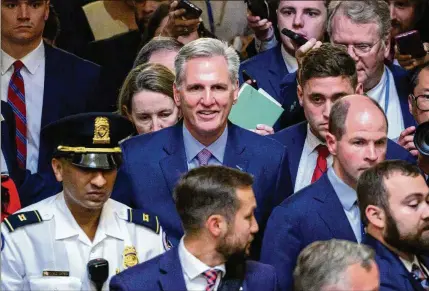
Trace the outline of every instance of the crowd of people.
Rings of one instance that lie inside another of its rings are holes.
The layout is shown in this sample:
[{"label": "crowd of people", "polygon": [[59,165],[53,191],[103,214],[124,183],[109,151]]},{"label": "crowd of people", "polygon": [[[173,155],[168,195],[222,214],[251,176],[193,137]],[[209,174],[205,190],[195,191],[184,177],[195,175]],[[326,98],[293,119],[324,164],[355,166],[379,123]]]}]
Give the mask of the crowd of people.
[{"label": "crowd of people", "polygon": [[[235,1],[135,0],[1,0],[1,222],[1,288],[5,290],[125,290],[169,291],[188,290],[223,291],[227,290],[334,291],[429,291],[429,39],[429,2],[425,0],[360,0],[354,1],[262,0]],[[254,128],[243,128],[227,120],[232,108],[239,100],[240,88],[246,83],[260,87],[280,104],[284,111],[274,124],[259,124]],[[287,29],[298,35],[294,40],[282,32]]]}]

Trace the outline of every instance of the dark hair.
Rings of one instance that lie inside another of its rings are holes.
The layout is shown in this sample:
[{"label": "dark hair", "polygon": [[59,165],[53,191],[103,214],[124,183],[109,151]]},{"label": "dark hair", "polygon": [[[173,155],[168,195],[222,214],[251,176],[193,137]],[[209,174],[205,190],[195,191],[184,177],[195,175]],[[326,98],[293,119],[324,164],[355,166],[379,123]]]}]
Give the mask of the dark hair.
[{"label": "dark hair", "polygon": [[[334,103],[331,109],[329,117],[329,122],[328,129],[329,133],[333,134],[337,140],[341,140],[341,139],[344,134],[346,130],[346,121],[349,109],[351,104],[349,100],[342,98]],[[369,101],[377,107],[383,115],[386,123],[386,127],[388,128],[388,121],[386,115],[381,107],[376,101],[369,97],[367,97]]]},{"label": "dark hair", "polygon": [[366,218],[365,211],[370,204],[381,208],[384,210],[389,210],[388,199],[389,197],[383,179],[388,178],[394,174],[399,172],[401,175],[415,177],[416,177],[422,174],[417,166],[401,160],[386,160],[368,169],[362,173],[358,180],[356,193],[357,191],[358,201],[362,219],[365,224],[368,224],[368,219]]},{"label": "dark hair", "polygon": [[228,222],[232,221],[240,204],[236,194],[236,190],[242,188],[251,187],[253,183],[253,178],[248,174],[235,169],[219,166],[205,166],[191,170],[181,178],[174,190],[174,197],[176,204],[176,208],[182,221],[185,233],[194,234],[204,227],[205,222],[209,216],[216,214],[224,216]]},{"label": "dark hair", "polygon": [[43,32],[43,37],[53,42],[55,42],[61,31],[60,21],[57,13],[52,4],[51,4],[49,8],[49,13],[48,18],[45,24],[45,26]]},{"label": "dark hair", "polygon": [[336,77],[345,77],[349,79],[353,88],[357,87],[358,81],[357,76],[356,65],[353,59],[344,49],[329,43],[324,43],[320,48],[312,50],[306,54],[302,60],[298,74],[299,78],[299,82],[301,86],[304,86],[307,81],[313,78]]},{"label": "dark hair", "polygon": [[423,70],[429,70],[429,63],[427,63],[417,68],[412,75],[410,84],[411,88],[410,93],[414,93],[414,91],[417,86],[419,82],[419,78],[420,74]]},{"label": "dark hair", "polygon": [[156,37],[151,40],[145,45],[143,47],[138,54],[134,62],[133,67],[134,68],[140,65],[148,62],[152,54],[156,52],[165,50],[170,51],[179,51],[184,45],[174,38],[166,37]]}]

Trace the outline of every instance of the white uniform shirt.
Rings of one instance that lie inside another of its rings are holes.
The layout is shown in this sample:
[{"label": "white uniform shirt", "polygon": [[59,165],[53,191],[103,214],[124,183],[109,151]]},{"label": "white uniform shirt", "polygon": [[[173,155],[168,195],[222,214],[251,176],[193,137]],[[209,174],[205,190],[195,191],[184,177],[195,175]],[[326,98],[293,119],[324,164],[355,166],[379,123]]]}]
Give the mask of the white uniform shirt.
[{"label": "white uniform shirt", "polygon": [[[42,41],[37,48],[21,59],[24,65],[24,67],[20,71],[24,81],[25,97],[26,111],[27,127],[27,150],[26,169],[30,170],[32,173],[36,173],[38,169],[38,165],[40,142],[41,123],[43,104],[45,73],[45,48]],[[13,64],[16,60],[1,49],[1,55],[2,59],[1,66],[1,100],[7,102],[8,98],[8,89],[10,80],[14,70]]]},{"label": "white uniform shirt", "polygon": [[[129,262],[134,262],[137,255],[139,263],[146,261],[164,252],[166,248],[164,243],[166,238],[159,226],[159,234],[147,227],[128,222],[128,207],[123,204],[110,199],[104,205],[95,237],[92,242],[78,225],[67,206],[62,192],[23,209],[19,212],[37,210],[42,221],[17,228],[11,233],[5,224],[6,220],[1,225],[3,243],[1,257],[1,290],[95,290],[94,284],[88,280],[87,264],[91,259],[104,258],[109,262],[109,277],[103,286],[103,290],[108,290],[109,283],[112,276],[126,268],[124,258]],[[136,256],[128,248],[126,252],[126,247],[134,247],[136,251]],[[68,276],[58,276],[59,272],[68,272]]]}]

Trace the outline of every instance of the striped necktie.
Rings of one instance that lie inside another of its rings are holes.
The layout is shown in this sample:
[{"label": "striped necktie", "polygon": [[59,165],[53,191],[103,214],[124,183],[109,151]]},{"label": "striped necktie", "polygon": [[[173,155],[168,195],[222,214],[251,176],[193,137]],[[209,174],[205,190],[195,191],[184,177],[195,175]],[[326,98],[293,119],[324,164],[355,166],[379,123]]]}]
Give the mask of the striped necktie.
[{"label": "striped necktie", "polygon": [[216,282],[218,274],[216,270],[214,269],[210,269],[202,273],[204,277],[205,277],[207,281],[207,285],[206,286],[205,291],[214,291],[214,289]]},{"label": "striped necktie", "polygon": [[16,135],[17,157],[18,166],[22,169],[26,169],[27,143],[27,127],[26,114],[25,93],[24,82],[23,78],[21,74],[21,70],[24,65],[20,60],[14,62],[14,71],[10,80],[8,88],[8,102],[11,106],[13,110],[15,116],[16,126]]}]

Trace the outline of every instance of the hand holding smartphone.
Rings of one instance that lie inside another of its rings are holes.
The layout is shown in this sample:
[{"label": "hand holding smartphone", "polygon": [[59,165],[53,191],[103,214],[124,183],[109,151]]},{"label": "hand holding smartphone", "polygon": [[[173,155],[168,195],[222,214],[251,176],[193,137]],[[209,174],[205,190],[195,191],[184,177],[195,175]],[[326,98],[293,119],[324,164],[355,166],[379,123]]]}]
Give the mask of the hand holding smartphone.
[{"label": "hand holding smartphone", "polygon": [[305,44],[308,40],[304,37],[286,28],[285,28],[281,30],[282,34],[286,35],[288,37],[294,41],[298,46],[301,46]]},{"label": "hand holding smartphone", "polygon": [[397,35],[395,38],[396,43],[399,51],[401,55],[410,55],[414,58],[420,58],[424,57],[427,53],[424,48],[423,44],[421,40],[419,32],[417,30],[413,30],[408,32],[407,32]]},{"label": "hand holding smartphone", "polygon": [[176,9],[184,9],[186,10],[185,14],[181,15],[187,19],[197,19],[201,16],[202,12],[202,10],[198,7],[187,0],[179,0]]}]

